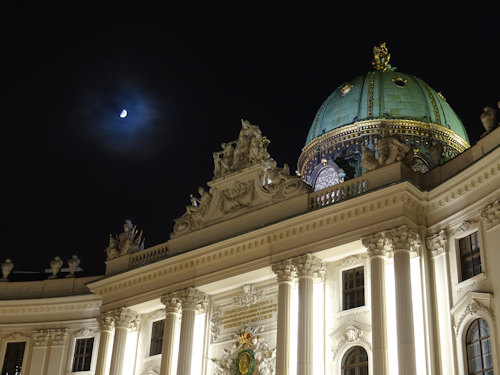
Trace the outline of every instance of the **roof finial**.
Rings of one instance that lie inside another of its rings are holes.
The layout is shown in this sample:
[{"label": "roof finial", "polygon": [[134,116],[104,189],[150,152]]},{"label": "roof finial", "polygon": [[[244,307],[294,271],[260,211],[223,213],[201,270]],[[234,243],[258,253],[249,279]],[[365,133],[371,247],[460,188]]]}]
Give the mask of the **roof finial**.
[{"label": "roof finial", "polygon": [[380,44],[380,46],[376,46],[373,48],[374,58],[372,62],[372,65],[376,71],[384,71],[391,70],[391,66],[388,64],[391,56],[386,46],[386,42]]}]

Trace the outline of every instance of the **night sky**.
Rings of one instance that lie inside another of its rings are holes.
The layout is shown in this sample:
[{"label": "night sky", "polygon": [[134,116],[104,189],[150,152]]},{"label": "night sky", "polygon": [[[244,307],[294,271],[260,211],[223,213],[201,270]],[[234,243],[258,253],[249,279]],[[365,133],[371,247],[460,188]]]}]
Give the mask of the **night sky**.
[{"label": "night sky", "polygon": [[[309,6],[291,7],[219,7],[208,2],[203,5],[164,5],[160,8],[127,8],[126,2],[115,8],[93,7],[76,3],[59,8],[27,8],[4,11],[2,19],[2,141],[0,162],[2,187],[0,262],[10,256],[17,270],[43,271],[57,254],[65,261],[75,253],[81,258],[81,267],[90,274],[103,273],[108,235],[121,232],[124,220],[130,218],[146,235],[146,247],[167,241],[175,219],[183,214],[191,193],[211,179],[213,168],[212,151],[219,151],[221,142],[237,139],[242,118],[258,125],[271,142],[267,150],[280,166],[287,162],[293,172],[314,115],[325,98],[341,84],[371,70],[372,46],[385,41],[392,56],[390,63],[402,72],[416,75],[445,97],[465,124],[473,145],[483,131],[479,118],[485,104],[494,107],[500,98],[500,16],[491,9],[450,9],[441,11],[433,7],[395,9],[388,7],[362,8],[360,4],[325,8]],[[123,107],[130,113],[122,120],[119,115]]]}]

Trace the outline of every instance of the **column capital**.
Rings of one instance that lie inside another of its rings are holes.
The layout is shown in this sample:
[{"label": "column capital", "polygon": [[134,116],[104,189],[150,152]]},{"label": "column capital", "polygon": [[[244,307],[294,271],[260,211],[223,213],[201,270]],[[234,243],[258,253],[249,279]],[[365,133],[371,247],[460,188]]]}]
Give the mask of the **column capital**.
[{"label": "column capital", "polygon": [[68,334],[68,329],[66,328],[63,328],[59,329],[51,329],[50,331],[51,345],[54,346],[63,346],[66,338]]},{"label": "column capital", "polygon": [[194,309],[197,313],[201,313],[205,311],[208,301],[208,296],[205,294],[191,287],[187,288],[187,289],[180,291],[180,298],[182,302],[182,309]]},{"label": "column capital", "polygon": [[115,321],[111,311],[107,311],[109,312],[102,312],[97,318],[101,331],[113,331],[115,327]]},{"label": "column capital", "polygon": [[390,242],[389,241],[383,232],[381,232],[362,238],[361,240],[363,245],[367,250],[368,255],[370,258],[376,256],[381,256],[385,257],[391,250]]},{"label": "column capital", "polygon": [[165,306],[165,311],[167,314],[170,313],[175,313],[180,314],[182,311],[182,301],[179,292],[173,292],[161,297],[161,301]]},{"label": "column capital", "polygon": [[410,252],[414,252],[419,253],[421,243],[419,234],[410,229],[405,225],[401,226],[387,231],[385,231],[385,235],[391,243],[392,251],[401,250],[406,250]]},{"label": "column capital", "polygon": [[34,346],[37,347],[47,347],[50,336],[50,329],[41,329],[39,330],[34,330],[32,336],[34,340]]},{"label": "column capital", "polygon": [[297,273],[299,277],[305,277],[322,278],[324,271],[324,265],[319,258],[316,257],[309,253],[305,254],[293,259],[293,263],[297,266]]},{"label": "column capital", "polygon": [[114,320],[115,328],[125,328],[129,330],[133,330],[137,329],[138,324],[139,320],[138,314],[131,310],[123,307],[116,309],[111,311],[111,314]]},{"label": "column capital", "polygon": [[447,235],[445,230],[441,230],[440,232],[426,238],[426,244],[427,248],[432,255],[432,257],[436,257],[436,256],[447,252],[447,241],[448,243]]},{"label": "column capital", "polygon": [[297,267],[293,263],[291,259],[286,260],[272,265],[272,270],[277,276],[278,282],[290,282],[294,281],[297,277]]}]

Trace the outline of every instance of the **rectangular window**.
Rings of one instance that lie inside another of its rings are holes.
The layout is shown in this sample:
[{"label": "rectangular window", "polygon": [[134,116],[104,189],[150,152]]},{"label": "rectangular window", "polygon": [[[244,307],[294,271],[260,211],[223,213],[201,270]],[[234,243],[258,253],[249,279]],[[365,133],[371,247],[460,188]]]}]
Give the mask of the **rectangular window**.
[{"label": "rectangular window", "polygon": [[94,342],[94,338],[87,338],[77,339],[75,343],[75,348],[74,352],[73,361],[72,372],[85,371],[90,371],[93,346]]},{"label": "rectangular window", "polygon": [[150,347],[150,351],[149,355],[152,356],[159,354],[161,354],[162,348],[163,335],[165,322],[165,319],[153,322],[152,327]]},{"label": "rectangular window", "polygon": [[482,273],[480,251],[478,240],[477,231],[468,236],[460,239],[459,240],[460,257],[462,281],[466,280],[474,276]]},{"label": "rectangular window", "polygon": [[3,366],[1,375],[8,375],[21,374],[22,365],[26,343],[27,342],[11,342],[7,343]]},{"label": "rectangular window", "polygon": [[364,295],[364,267],[359,267],[354,269],[343,271],[342,275],[343,287],[343,310],[346,310],[366,305],[365,304]]}]

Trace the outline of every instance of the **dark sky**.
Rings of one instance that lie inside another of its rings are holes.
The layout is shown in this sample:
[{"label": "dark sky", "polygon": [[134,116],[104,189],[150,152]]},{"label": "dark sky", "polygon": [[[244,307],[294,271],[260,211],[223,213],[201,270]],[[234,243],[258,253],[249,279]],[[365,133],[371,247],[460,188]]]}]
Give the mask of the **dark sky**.
[{"label": "dark sky", "polygon": [[[73,253],[81,257],[81,267],[90,273],[103,273],[108,234],[121,232],[124,219],[130,218],[145,234],[148,247],[168,240],[175,218],[182,214],[191,194],[213,177],[212,152],[220,149],[220,143],[238,138],[241,117],[255,123],[272,142],[267,149],[278,164],[288,163],[293,171],[315,113],[325,98],[339,85],[370,70],[373,45],[386,41],[397,70],[418,76],[436,90],[442,92],[465,124],[473,145],[483,130],[479,117],[484,105],[495,106],[500,97],[500,14],[469,4],[467,9],[441,10],[431,7],[397,9],[386,7],[362,8],[360,4],[325,8],[302,5],[298,7],[217,7],[210,3],[192,4],[129,9],[124,3],[116,7],[91,6],[77,3],[53,9],[39,8],[10,9],[2,14],[2,140],[0,164],[2,181],[0,262],[10,256],[17,270],[43,270],[56,254],[67,260]],[[130,115],[122,121],[118,114],[126,107]]]}]

